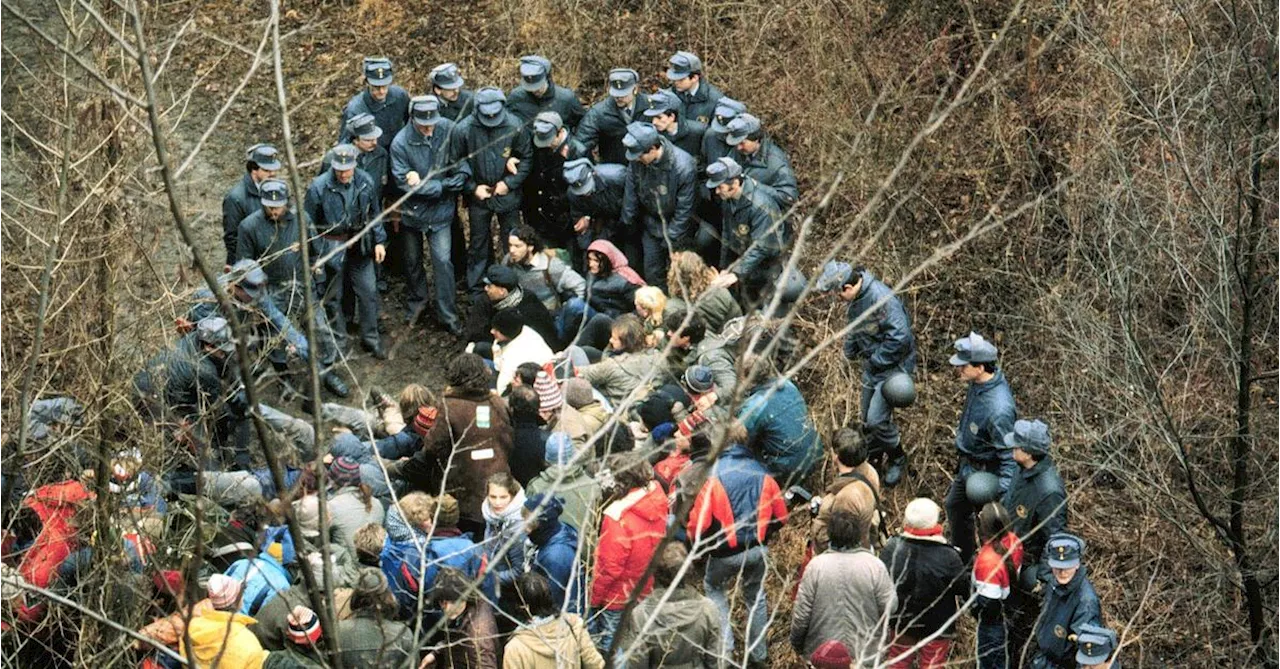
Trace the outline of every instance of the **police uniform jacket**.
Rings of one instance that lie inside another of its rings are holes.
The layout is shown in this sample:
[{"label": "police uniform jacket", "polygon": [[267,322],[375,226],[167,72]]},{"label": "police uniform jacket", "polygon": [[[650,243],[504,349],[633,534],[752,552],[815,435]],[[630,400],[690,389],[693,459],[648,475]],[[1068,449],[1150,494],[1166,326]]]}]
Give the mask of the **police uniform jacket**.
[{"label": "police uniform jacket", "polygon": [[721,267],[726,269],[735,258],[739,261],[734,272],[748,282],[758,283],[772,278],[777,272],[783,249],[787,243],[784,233],[785,224],[779,223],[782,215],[773,199],[761,190],[758,183],[749,178],[744,178],[741,195],[736,199],[723,200],[721,204],[723,224],[721,258]]},{"label": "police uniform jacket", "polygon": [[593,220],[593,228],[598,221],[607,231],[620,219],[625,192],[627,173],[627,168],[622,165],[602,162],[594,167],[594,187],[591,193],[584,195],[577,195],[571,192],[567,192],[570,219],[575,222],[583,216],[590,216]]},{"label": "police uniform jacket", "polygon": [[1051,578],[1051,571],[1043,555],[1049,536],[1066,530],[1068,519],[1065,487],[1053,460],[1047,456],[1029,469],[1020,469],[1013,479],[1004,504],[1012,517],[1012,530],[1020,538],[1026,555],[1030,558],[1022,571],[1032,573],[1020,575],[1019,582],[1033,588],[1037,580],[1048,582]]},{"label": "police uniform jacket", "polygon": [[1101,611],[1099,598],[1087,576],[1087,568],[1082,565],[1072,580],[1065,587],[1055,581],[1047,588],[1036,632],[1037,650],[1032,666],[1038,668],[1075,667],[1076,644],[1067,637],[1079,634],[1081,626],[1085,624],[1102,625]]},{"label": "police uniform jacket", "polygon": [[[373,179],[365,172],[357,167],[349,184],[339,184],[331,170],[315,178],[308,187],[304,201],[304,208],[311,223],[320,235],[340,240],[359,232],[381,213],[381,204],[376,195],[376,190]],[[353,246],[371,254],[373,245],[385,244],[387,237],[383,226],[380,221],[363,239],[364,243]]]},{"label": "police uniform jacket", "polygon": [[1016,416],[1016,407],[1011,389],[1002,370],[998,369],[992,379],[984,383],[970,383],[956,436],[956,447],[962,457],[960,473],[963,478],[975,469],[999,473],[1001,491],[1007,491],[1018,468],[1012,457],[1012,450],[1004,445],[1004,437],[1012,431]]},{"label": "police uniform jacket", "polygon": [[[379,144],[371,151],[358,151],[357,162],[357,167],[367,173],[373,181],[375,188],[375,196],[379,202],[384,202],[387,196],[398,199],[395,186],[391,176],[391,157],[388,149]],[[324,155],[319,175],[331,170],[332,160],[332,149]]]},{"label": "police uniform jacket", "polygon": [[[294,211],[288,208],[279,221],[272,221],[267,218],[264,211],[260,209],[240,223],[236,247],[238,257],[258,260],[268,278],[268,284],[274,292],[302,280],[303,275],[301,254],[298,245],[298,220]],[[314,229],[309,226],[308,235],[312,257],[316,257],[319,250],[314,241],[315,235]]]},{"label": "police uniform jacket", "polygon": [[526,222],[546,236],[548,242],[559,242],[572,231],[566,220],[568,213],[567,191],[568,187],[563,175],[565,162],[585,156],[586,152],[582,144],[569,135],[564,142],[569,145],[567,157],[561,153],[563,146],[555,148],[534,148],[531,171],[523,189],[523,203],[526,209]]},{"label": "police uniform jacket", "polygon": [[786,153],[769,138],[762,138],[759,149],[751,155],[747,155],[738,150],[733,150],[731,154],[742,167],[744,173],[760,182],[765,188],[778,202],[780,208],[785,210],[798,200],[798,186],[790,161]]},{"label": "police uniform jacket", "polygon": [[[501,213],[516,210],[521,203],[521,188],[532,169],[533,148],[529,132],[523,128],[520,120],[511,113],[507,113],[503,123],[493,129],[482,124],[474,113],[456,127],[453,138],[454,160],[466,164],[464,190],[470,204]],[[484,201],[474,200],[475,187],[482,184],[492,186],[504,180],[509,190],[505,196],[494,195]],[[507,172],[506,163],[511,156],[520,159],[515,175]]]},{"label": "police uniform jacket", "polygon": [[629,230],[638,223],[643,223],[645,230],[653,237],[662,238],[665,222],[667,237],[674,242],[683,241],[691,232],[690,220],[696,195],[696,163],[692,157],[665,138],[659,138],[663,148],[662,157],[647,166],[637,161],[632,161],[628,168],[621,220],[623,226]]},{"label": "police uniform jacket", "polygon": [[407,122],[411,97],[404,88],[393,84],[389,88],[386,98],[381,102],[375,101],[367,89],[353,96],[345,106],[340,120],[339,143],[350,142],[351,136],[346,126],[348,120],[362,113],[368,113],[374,116],[376,124],[384,131],[377,141],[382,148],[388,148],[393,138]]},{"label": "police uniform jacket", "polygon": [[870,376],[875,377],[898,368],[913,374],[917,363],[916,347],[910,318],[898,296],[892,294],[892,290],[868,270],[861,273],[862,285],[860,292],[847,306],[847,323],[862,315],[887,296],[887,301],[865,317],[862,323],[847,334],[844,343],[844,355],[850,360],[860,358],[865,361],[865,370]]},{"label": "police uniform jacket", "polygon": [[531,124],[539,112],[552,111],[559,113],[565,128],[572,134],[585,114],[581,101],[572,90],[558,85],[548,76],[547,80],[548,84],[547,89],[543,96],[537,97],[520,86],[514,87],[507,96],[507,110],[518,118],[521,124]]},{"label": "police uniform jacket", "polygon": [[621,142],[626,133],[626,125],[631,121],[643,119],[643,112],[651,107],[648,96],[637,91],[633,105],[633,111],[629,120],[612,97],[607,97],[591,106],[578,126],[575,137],[587,150],[598,149],[599,163],[606,163],[626,165],[625,148]]},{"label": "police uniform jacket", "polygon": [[701,163],[702,147],[703,138],[708,128],[707,124],[681,117],[678,121],[677,132],[673,135],[664,133],[671,142],[694,158],[700,173],[705,163]]},{"label": "police uniform jacket", "polygon": [[471,114],[474,106],[473,100],[474,94],[470,89],[459,89],[459,94],[456,101],[450,101],[438,96],[439,104],[438,113],[447,120],[457,123]]},{"label": "police uniform jacket", "polygon": [[691,93],[682,93],[669,88],[684,105],[684,113],[681,119],[691,119],[707,125],[713,117],[718,101],[723,97],[723,93],[716,87],[703,79],[699,81],[696,91]]},{"label": "police uniform jacket", "polygon": [[231,265],[241,258],[236,252],[238,229],[239,223],[253,213],[261,210],[259,186],[247,172],[242,178],[224,197],[222,205],[224,234],[223,239],[227,255],[226,264]]},{"label": "police uniform jacket", "polygon": [[160,352],[145,363],[144,367],[135,376],[133,381],[135,390],[149,405],[164,409],[174,417],[194,420],[214,406],[222,395],[222,381],[215,362],[201,351],[196,333],[192,332],[182,337],[172,349]]},{"label": "police uniform jacket", "polygon": [[[292,345],[303,360],[308,359],[309,353],[308,340],[280,308],[270,294],[263,294],[250,304],[240,303],[232,297],[232,302],[238,307],[238,316],[248,335],[246,347],[251,353],[261,350],[265,344],[279,338]],[[227,314],[223,313],[211,291],[206,288],[198,291],[193,295],[193,302],[186,315],[186,320],[192,323],[198,323],[208,317],[217,316],[227,318]]]},{"label": "police uniform jacket", "polygon": [[[454,145],[457,126],[446,119],[436,123],[431,137],[426,136],[411,123],[403,128],[393,140],[391,148],[391,169],[394,182],[401,191],[412,193],[400,208],[404,223],[411,228],[440,227],[450,225],[454,215],[456,195],[463,190],[469,165],[454,161]],[[409,172],[417,172],[421,180],[416,188],[411,188],[406,181]]]}]

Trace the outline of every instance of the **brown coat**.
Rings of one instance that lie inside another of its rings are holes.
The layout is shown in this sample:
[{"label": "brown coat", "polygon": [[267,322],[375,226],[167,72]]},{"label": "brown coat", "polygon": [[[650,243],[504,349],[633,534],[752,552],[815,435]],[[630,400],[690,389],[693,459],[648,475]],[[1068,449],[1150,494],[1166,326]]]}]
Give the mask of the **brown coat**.
[{"label": "brown coat", "polygon": [[445,625],[436,641],[448,648],[435,651],[437,656],[436,666],[448,669],[498,669],[497,650],[498,631],[493,613],[489,603],[482,601],[467,603],[467,608],[460,618]]},{"label": "brown coat", "polygon": [[853,513],[861,522],[861,526],[867,530],[867,540],[863,544],[874,545],[879,543],[879,516],[876,496],[880,493],[880,484],[877,472],[870,464],[865,462],[854,470],[870,483],[875,492],[852,475],[839,475],[826,489],[819,512],[812,525],[812,536],[815,554],[825,551],[829,547],[828,524],[832,513],[836,510],[843,510]]}]

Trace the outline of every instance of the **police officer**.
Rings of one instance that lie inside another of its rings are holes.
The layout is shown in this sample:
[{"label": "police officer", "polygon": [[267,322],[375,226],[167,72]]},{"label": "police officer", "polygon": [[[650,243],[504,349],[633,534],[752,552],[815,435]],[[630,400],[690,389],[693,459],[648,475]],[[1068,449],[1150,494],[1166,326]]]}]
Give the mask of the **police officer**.
[{"label": "police officer", "polygon": [[363,70],[367,86],[365,90],[352,97],[343,109],[340,126],[339,143],[349,143],[352,136],[347,124],[350,119],[362,113],[372,114],[383,133],[377,140],[383,148],[389,148],[391,140],[405,124],[407,120],[410,97],[406,90],[393,83],[393,66],[389,59],[382,57],[366,57],[363,62]]},{"label": "police officer", "polygon": [[[389,150],[379,143],[379,138],[384,134],[372,115],[362,113],[348,120],[347,125],[352,144],[360,151],[357,163],[358,167],[368,173],[375,185],[375,196],[383,208],[399,199],[400,193],[391,176],[391,163]],[[382,264],[376,264],[375,269],[378,290],[381,294],[387,290]],[[385,217],[392,230],[399,230],[399,210],[388,210]],[[321,174],[331,168],[331,157],[327,152],[322,164]]]},{"label": "police officer", "polygon": [[769,294],[782,270],[783,251],[789,241],[784,234],[783,215],[771,197],[760,190],[756,182],[743,174],[741,167],[731,158],[725,157],[708,166],[706,187],[714,191],[721,201],[723,225],[721,238],[723,243],[719,265],[721,273],[715,282],[720,285],[741,284],[741,300],[748,306],[743,311],[759,306],[771,298]]},{"label": "police officer", "polygon": [[708,165],[722,157],[729,156],[734,149],[725,140],[728,130],[728,124],[739,115],[747,112],[746,105],[732,98],[722,97],[716,105],[713,117],[702,139],[701,156],[704,163]]},{"label": "police officer", "polygon": [[[273,179],[264,182],[261,188],[262,208],[241,222],[238,233],[237,252],[241,259],[237,264],[245,278],[241,283],[252,285],[260,272],[265,279],[267,290],[262,301],[281,311],[294,322],[305,316],[305,296],[302,291],[309,289],[304,280],[296,213],[289,208],[289,190],[285,181]],[[317,303],[314,315],[314,327],[318,340],[315,347],[324,385],[337,396],[346,397],[350,390],[333,367],[338,347],[323,311]],[[273,365],[282,373],[287,366],[284,347],[275,347],[271,353]],[[320,246],[314,242],[316,236],[313,228],[308,226],[308,236],[312,258],[318,257]]]},{"label": "police officer", "polygon": [[462,192],[466,176],[454,160],[453,139],[455,124],[441,115],[439,100],[434,96],[420,96],[411,102],[411,123],[401,130],[392,143],[392,167],[395,183],[410,195],[402,205],[402,255],[405,265],[407,300],[406,324],[415,324],[425,309],[428,299],[422,249],[424,238],[429,247],[432,265],[437,316],[442,326],[455,336],[462,331],[456,307],[454,266],[451,261],[453,236],[451,230],[456,211],[456,196]]},{"label": "police officer", "polygon": [[[378,330],[379,303],[374,266],[385,259],[386,234],[380,218],[381,209],[372,177],[357,167],[359,150],[349,144],[340,144],[331,150],[331,169],[312,180],[304,199],[304,208],[309,219],[321,237],[329,243],[322,245],[330,250],[361,234],[359,239],[328,261],[326,269],[325,303],[339,345],[343,345],[347,334],[347,316],[358,311],[362,343],[377,359],[387,359],[387,352]],[[371,229],[364,231],[372,223]]]},{"label": "police officer", "polygon": [[693,244],[693,228],[691,221],[696,193],[696,166],[694,158],[660,135],[652,125],[633,121],[627,128],[624,144],[629,164],[622,212],[620,219],[624,244],[635,253],[634,236],[640,236],[640,253],[646,282],[665,291],[667,271],[672,251],[684,250]]},{"label": "police officer", "polygon": [[591,242],[597,239],[611,239],[616,229],[621,212],[624,197],[627,169],[622,165],[611,163],[603,163],[593,166],[588,158],[581,158],[565,162],[563,175],[566,182],[569,214],[577,240],[571,249],[574,267],[580,271],[585,268],[586,251]]},{"label": "police officer", "polygon": [[477,294],[484,290],[482,281],[493,256],[491,225],[494,218],[498,219],[500,226],[499,232],[504,248],[510,232],[518,223],[523,184],[532,169],[532,148],[529,133],[524,131],[520,119],[507,110],[505,96],[498,88],[486,87],[479,90],[475,96],[476,110],[455,129],[454,160],[464,163],[465,184],[463,193],[467,198],[470,223],[470,243],[468,255],[467,284],[471,291]]},{"label": "police officer", "polygon": [[430,73],[433,94],[439,101],[440,108],[439,112],[441,116],[455,123],[471,113],[473,105],[473,92],[465,88],[465,81],[461,75],[458,66],[453,63],[444,63],[433,68]]},{"label": "police officer", "polygon": [[533,162],[530,174],[524,185],[522,207],[524,223],[533,227],[550,248],[568,248],[573,240],[573,230],[568,218],[567,185],[563,176],[563,167],[566,160],[576,159],[586,154],[585,147],[570,135],[558,112],[544,111],[536,116],[532,128]]},{"label": "police officer", "polygon": [[581,102],[572,90],[554,83],[552,76],[552,63],[547,59],[538,55],[527,55],[520,59],[519,71],[521,79],[520,85],[511,90],[507,98],[507,106],[511,113],[523,124],[530,124],[540,111],[553,111],[559,113],[565,126],[572,132],[586,113]]},{"label": "police officer", "polygon": [[[230,298],[247,337],[246,348],[256,358],[250,362],[257,364],[256,354],[266,346],[279,346],[287,352],[295,353],[306,360],[311,349],[307,340],[276,303],[269,290],[267,275],[256,260],[244,257],[217,279]],[[195,292],[185,318],[178,323],[184,328],[212,316],[229,317],[221,309],[211,290],[204,288]],[[273,366],[282,371],[284,357],[272,359]]]},{"label": "police officer", "polygon": [[587,111],[576,131],[576,139],[588,150],[597,150],[600,163],[626,164],[625,151],[622,141],[626,133],[626,126],[633,121],[641,119],[641,115],[650,107],[649,96],[638,90],[639,75],[635,70],[624,68],[615,68],[608,73],[608,97],[592,105]]},{"label": "police officer", "polygon": [[945,503],[950,526],[952,543],[959,548],[966,563],[972,559],[975,549],[974,517],[979,510],[966,496],[966,482],[969,475],[977,471],[997,473],[1002,493],[1008,490],[1017,469],[1011,450],[1006,444],[1006,438],[1012,432],[1016,416],[1016,407],[1012,391],[1005,376],[996,364],[998,352],[996,347],[978,334],[972,332],[954,343],[955,353],[950,359],[960,379],[968,383],[968,389],[955,441],[958,457],[957,471]]},{"label": "police officer", "polygon": [[731,155],[742,164],[745,173],[760,182],[771,195],[778,201],[779,207],[785,211],[795,204],[799,196],[797,182],[787,154],[770,139],[764,136],[759,119],[745,112],[736,116],[728,125],[725,140],[728,145],[737,149]]},{"label": "police officer", "polygon": [[[696,161],[700,161],[702,141],[707,128],[706,124],[690,119],[681,118],[683,105],[673,92],[659,91],[650,96],[650,108],[644,112],[645,117],[653,124],[655,128],[674,144],[691,155]],[[702,169],[702,164],[698,162],[698,170]]]},{"label": "police officer", "polygon": [[1087,569],[1081,564],[1086,542],[1069,533],[1059,533],[1050,537],[1046,549],[1047,562],[1052,571],[1052,579],[1045,592],[1042,612],[1037,622],[1035,634],[1036,649],[1030,666],[1034,669],[1072,669],[1075,664],[1080,633],[1102,624],[1100,601],[1087,575]]},{"label": "police officer", "polygon": [[863,323],[846,333],[843,352],[848,360],[862,359],[861,406],[862,430],[871,452],[884,454],[887,464],[883,479],[887,487],[896,486],[901,480],[906,464],[906,457],[901,445],[900,431],[893,418],[893,409],[883,396],[882,385],[892,375],[898,373],[914,374],[917,361],[916,345],[910,318],[902,302],[887,285],[863,267],[852,267],[848,263],[832,260],[825,265],[816,285],[818,291],[826,293],[835,291],[847,303],[846,318],[849,324],[861,318]]},{"label": "police officer", "polygon": [[709,123],[719,100],[723,97],[723,93],[715,86],[704,80],[703,65],[701,60],[693,53],[686,51],[678,51],[669,58],[666,76],[672,85],[672,89],[683,104],[686,119],[692,119],[704,124]]},{"label": "police officer", "polygon": [[277,149],[269,144],[258,144],[249,148],[246,154],[245,175],[224,197],[222,207],[223,237],[227,266],[234,264],[238,258],[236,251],[237,236],[239,223],[246,217],[260,209],[259,185],[274,176],[281,168]]},{"label": "police officer", "polygon": [[[699,165],[710,165],[719,159],[731,155],[732,149],[724,139],[728,131],[727,124],[739,114],[746,111],[745,105],[728,97],[722,97],[716,105],[715,114],[702,138],[702,142],[699,154]],[[696,249],[709,265],[714,265],[720,257],[720,233],[722,226],[720,202],[711,189],[698,189],[698,199],[696,209],[696,216],[701,219],[696,240]]]},{"label": "police officer", "polygon": [[1120,669],[1120,662],[1116,658],[1119,648],[1119,637],[1115,631],[1098,625],[1085,624],[1080,626],[1080,630],[1076,641],[1077,650],[1076,661],[1079,667],[1096,667],[1100,669]]}]

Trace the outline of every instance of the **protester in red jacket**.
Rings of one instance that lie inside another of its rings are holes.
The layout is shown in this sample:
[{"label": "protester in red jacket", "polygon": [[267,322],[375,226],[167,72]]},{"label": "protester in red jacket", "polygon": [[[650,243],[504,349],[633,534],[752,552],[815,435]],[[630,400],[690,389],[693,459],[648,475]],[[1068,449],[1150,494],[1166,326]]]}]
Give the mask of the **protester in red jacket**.
[{"label": "protester in red jacket", "polygon": [[[77,479],[36,488],[24,504],[38,515],[42,528],[19,565],[19,573],[26,582],[37,587],[47,588],[57,574],[59,567],[69,555],[79,549],[78,529],[75,520],[76,512],[81,505],[93,496]],[[28,622],[35,622],[43,616],[45,607],[43,603],[30,606],[24,603],[15,608],[19,619]]]},{"label": "protester in red jacket", "polygon": [[665,533],[669,507],[667,497],[658,483],[653,480],[653,468],[647,461],[632,454],[620,453],[609,456],[605,466],[613,478],[614,501],[604,509],[600,537],[596,550],[595,573],[591,591],[591,631],[601,649],[609,647],[627,601],[637,589],[640,597],[647,595],[652,587],[651,579],[643,584],[638,583]]}]

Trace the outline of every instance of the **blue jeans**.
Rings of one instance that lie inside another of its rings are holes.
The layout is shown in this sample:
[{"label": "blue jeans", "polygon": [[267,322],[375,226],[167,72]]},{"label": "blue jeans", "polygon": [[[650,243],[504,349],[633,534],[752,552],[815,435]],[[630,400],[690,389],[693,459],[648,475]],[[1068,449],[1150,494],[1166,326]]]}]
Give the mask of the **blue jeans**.
[{"label": "blue jeans", "polygon": [[491,230],[492,222],[495,217],[499,220],[501,245],[505,251],[509,234],[520,221],[520,213],[518,209],[506,212],[496,213],[481,204],[473,203],[468,206],[470,235],[468,254],[467,282],[469,290],[474,293],[479,294],[483,292],[483,279],[493,259],[493,250],[491,242]]},{"label": "blue jeans", "polygon": [[429,247],[435,291],[435,302],[436,316],[440,323],[446,326],[457,326],[459,322],[456,306],[455,276],[451,258],[452,242],[452,229],[447,225],[433,225],[422,228],[412,227],[407,220],[402,228],[404,270],[407,287],[407,309],[410,314],[425,307],[428,299],[426,274],[423,264],[423,246],[424,240]]},{"label": "blue jeans", "polygon": [[724,557],[712,557],[708,560],[704,580],[706,594],[721,612],[722,636],[726,653],[734,650],[734,638],[727,591],[735,576],[740,577],[744,600],[752,602],[748,616],[746,641],[751,659],[761,662],[767,660],[767,643],[765,632],[768,615],[767,602],[763,584],[767,571],[767,547],[757,546],[739,553]]},{"label": "blue jeans", "polygon": [[340,269],[332,276],[328,277],[324,302],[335,337],[339,345],[344,345],[347,337],[347,312],[358,313],[361,339],[367,345],[375,345],[380,339],[378,327],[379,297],[377,291],[373,257],[362,253],[355,248],[350,248],[343,253],[340,262]]},{"label": "blue jeans", "polygon": [[1007,655],[1009,649],[1006,646],[1006,629],[1004,623],[993,623],[979,622],[977,629],[977,637],[978,665],[979,669],[1004,669],[1008,666]]},{"label": "blue jeans", "polygon": [[606,654],[621,621],[623,610],[592,609],[588,625],[588,630],[601,654]]},{"label": "blue jeans", "polygon": [[861,412],[863,425],[862,429],[865,436],[869,455],[884,454],[892,457],[898,452],[900,445],[900,431],[893,419],[893,407],[883,398],[882,387],[884,382],[891,374],[908,371],[897,366],[873,375],[864,364],[861,383]]}]

